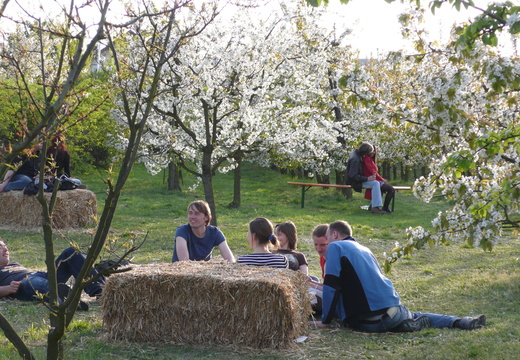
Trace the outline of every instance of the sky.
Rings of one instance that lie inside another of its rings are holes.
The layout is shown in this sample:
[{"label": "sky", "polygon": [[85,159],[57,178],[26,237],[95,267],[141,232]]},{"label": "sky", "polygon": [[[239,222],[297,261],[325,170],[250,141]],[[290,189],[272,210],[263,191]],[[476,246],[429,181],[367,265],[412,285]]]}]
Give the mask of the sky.
[{"label": "sky", "polygon": [[[380,52],[385,52],[402,48],[406,42],[402,38],[398,21],[398,16],[407,9],[407,5],[396,1],[390,4],[383,0],[352,0],[347,4],[341,4],[339,0],[329,0],[327,11],[332,22],[336,23],[338,27],[350,27],[353,31],[344,41],[360,51],[360,57],[365,58],[376,56]],[[455,22],[460,23],[481,13],[475,10],[470,11],[463,9],[459,12],[449,4],[445,4],[433,15],[428,8],[425,13],[426,21],[426,26],[432,38],[444,42],[449,39],[450,29]],[[509,34],[505,34],[498,41],[503,44],[508,46],[500,52],[509,55],[513,54],[513,47],[511,43]],[[475,5],[485,9],[490,0],[475,0]],[[422,0],[423,6],[429,4],[430,0]],[[513,3],[520,4],[520,0],[513,0]]]},{"label": "sky", "polygon": [[[335,24],[339,34],[347,28],[352,29],[352,33],[346,37],[343,43],[351,45],[354,49],[359,50],[361,58],[369,58],[385,52],[399,50],[409,45],[402,38],[397,16],[406,10],[410,1],[406,0],[404,5],[398,0],[390,4],[383,0],[352,0],[347,4],[341,4],[339,0],[329,0],[329,4],[326,8],[328,15],[326,20],[328,24]],[[454,9],[451,4],[445,4],[433,15],[429,9],[426,10],[426,26],[430,33],[431,38],[443,42],[449,39],[450,29],[455,22],[459,23],[474,17],[480,13],[476,10],[470,11],[463,9],[459,12]],[[510,34],[503,34],[499,39],[499,43],[506,46],[500,51],[504,55],[515,55]],[[70,0],[32,0],[28,2],[22,1],[24,5],[31,4],[36,7],[39,1],[44,3],[44,12],[49,11],[54,2],[64,4],[70,3]],[[491,0],[473,0],[478,7],[486,8]],[[253,2],[276,5],[277,0],[249,0]],[[423,6],[427,6],[431,0],[422,0]],[[8,5],[8,11],[15,8],[14,3]],[[520,0],[510,0],[514,3],[520,5]],[[117,9],[118,2],[113,6]],[[76,1],[77,5],[83,1]],[[519,49],[520,41],[517,40]]]}]

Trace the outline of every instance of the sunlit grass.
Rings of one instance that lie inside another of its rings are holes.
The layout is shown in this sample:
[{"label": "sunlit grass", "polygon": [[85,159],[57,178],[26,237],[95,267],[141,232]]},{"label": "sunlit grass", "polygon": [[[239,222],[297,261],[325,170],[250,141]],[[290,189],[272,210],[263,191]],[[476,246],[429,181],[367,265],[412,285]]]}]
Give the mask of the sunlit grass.
[{"label": "sunlit grass", "polygon": [[[369,334],[354,332],[336,325],[328,329],[312,329],[306,342],[286,351],[257,350],[164,344],[139,344],[108,342],[104,340],[99,303],[87,298],[91,308],[89,312],[78,312],[65,338],[67,358],[74,359],[220,359],[312,359],[329,359],[347,358],[358,359],[514,359],[518,355],[520,332],[517,326],[520,322],[520,245],[517,239],[505,238],[499,240],[494,252],[484,252],[480,249],[460,244],[425,249],[398,262],[389,275],[404,302],[411,310],[459,315],[487,314],[489,327],[473,332],[433,329],[411,334]],[[449,205],[439,197],[429,204],[424,204],[405,191],[397,193],[395,214],[389,215],[372,214],[358,207],[368,204],[361,194],[356,193],[347,201],[338,190],[313,188],[306,193],[305,208],[301,208],[301,189],[285,182],[300,180],[271,170],[246,165],[242,178],[242,207],[230,210],[227,205],[232,201],[233,175],[216,173],[215,183],[218,225],[225,234],[235,256],[250,252],[246,239],[248,222],[257,216],[265,216],[276,222],[291,220],[297,225],[299,236],[298,250],[304,252],[309,262],[311,274],[320,276],[319,259],[313,248],[311,232],[316,225],[342,219],[349,221],[359,242],[371,248],[378,259],[382,261],[382,253],[391,249],[396,241],[404,242],[406,227],[422,225],[429,228],[431,219]],[[163,174],[152,177],[140,166],[136,166],[121,197],[110,236],[110,242],[117,244],[139,243],[147,236],[146,241],[133,260],[139,263],[171,262],[176,227],[187,222],[186,209],[189,202],[203,197],[202,187],[189,191],[194,178],[185,173],[182,193],[167,191]],[[44,358],[47,328],[46,309],[40,305],[25,302],[0,300],[0,310],[29,343],[39,358]],[[42,233],[19,229],[1,229],[0,234],[9,244],[12,260],[37,269],[44,269]],[[85,230],[56,234],[56,252],[62,251],[71,241],[87,246],[93,233]],[[80,178],[96,193],[100,211],[104,203],[106,185],[93,173]],[[5,338],[0,338],[0,359],[16,359],[16,352]]]}]

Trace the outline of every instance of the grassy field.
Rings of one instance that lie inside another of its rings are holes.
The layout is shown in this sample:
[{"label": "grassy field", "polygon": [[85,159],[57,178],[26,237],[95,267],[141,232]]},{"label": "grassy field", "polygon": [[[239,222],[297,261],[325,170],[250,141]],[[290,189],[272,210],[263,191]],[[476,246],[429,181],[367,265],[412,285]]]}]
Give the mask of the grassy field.
[{"label": "grassy field", "polygon": [[[432,329],[410,334],[365,334],[345,329],[336,324],[326,329],[312,329],[306,342],[284,351],[256,350],[224,347],[220,348],[166,344],[136,344],[105,341],[98,302],[88,298],[92,311],[78,314],[65,338],[68,359],[173,359],[177,358],[256,359],[334,359],[341,358],[366,359],[517,359],[520,348],[520,245],[518,240],[506,237],[500,240],[492,253],[459,244],[422,250],[413,257],[398,262],[389,275],[404,303],[413,311],[433,312],[457,315],[474,315],[482,313],[488,315],[488,327],[477,331],[467,332],[451,329]],[[228,210],[227,206],[232,200],[233,174],[218,174],[215,179],[218,224],[226,236],[235,256],[248,253],[246,236],[248,222],[256,216],[264,216],[275,222],[291,220],[297,225],[299,234],[298,249],[306,254],[311,274],[320,276],[319,259],[313,248],[310,235],[316,225],[340,219],[349,221],[354,230],[354,237],[371,248],[378,259],[382,261],[382,253],[391,249],[396,241],[405,241],[405,229],[410,226],[428,226],[435,214],[448,206],[441,198],[427,204],[421,203],[408,192],[397,193],[396,212],[391,215],[375,215],[359,209],[368,202],[358,193],[348,202],[337,190],[314,188],[307,192],[305,209],[300,208],[301,188],[287,185],[286,181],[297,180],[270,170],[246,166],[242,179],[242,207]],[[166,190],[165,179],[162,175],[150,176],[138,165],[121,196],[110,239],[122,243],[139,242],[148,234],[147,240],[133,260],[139,263],[169,262],[172,256],[174,231],[177,226],[186,223],[186,206],[193,200],[203,198],[202,187],[190,191],[194,179],[185,175],[184,192],[170,192]],[[0,310],[28,341],[39,358],[45,358],[46,322],[44,306],[16,301],[0,300]],[[12,260],[36,269],[44,269],[43,246],[40,232],[2,228],[0,234],[9,245]],[[56,249],[64,249],[72,240],[86,246],[91,236],[89,230],[61,233],[56,238]],[[80,176],[97,195],[100,208],[104,200],[105,186],[98,174],[84,174]],[[17,358],[17,354],[5,338],[0,337],[0,359]]]}]

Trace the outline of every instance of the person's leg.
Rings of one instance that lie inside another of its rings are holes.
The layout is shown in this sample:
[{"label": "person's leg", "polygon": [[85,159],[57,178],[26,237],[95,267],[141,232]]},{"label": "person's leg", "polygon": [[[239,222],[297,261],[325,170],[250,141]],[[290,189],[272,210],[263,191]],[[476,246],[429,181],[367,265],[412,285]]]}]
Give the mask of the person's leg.
[{"label": "person's leg", "polygon": [[445,315],[436,314],[428,313],[414,312],[413,311],[412,316],[414,320],[420,316],[426,316],[430,319],[431,327],[438,328],[452,328],[455,321],[459,319],[460,319],[460,317]]},{"label": "person's leg", "polygon": [[5,187],[3,191],[5,192],[13,190],[23,190],[27,185],[33,181],[31,178],[25,175],[18,174],[13,176],[13,177],[10,181]]},{"label": "person's leg", "polygon": [[382,198],[381,194],[380,183],[379,182],[374,180],[375,181],[367,181],[362,183],[362,188],[367,189],[371,189],[372,191],[372,197],[371,204],[372,208],[377,208],[382,206]]},{"label": "person's leg", "polygon": [[384,315],[381,320],[373,321],[361,321],[355,329],[366,332],[377,333],[387,332],[392,330],[404,321],[412,318],[412,314],[404,305],[400,305],[396,307],[396,312],[394,313]]},{"label": "person's leg", "polygon": [[[60,254],[56,260],[57,274],[57,279],[58,283],[66,283],[71,276],[75,278],[78,276],[85,261],[85,255],[77,251],[73,248],[69,247]],[[85,292],[91,297],[102,293],[102,285],[104,285],[104,279],[102,278],[85,288]],[[97,271],[93,269],[90,274],[91,276],[97,274]]]},{"label": "person's leg", "polygon": [[391,202],[395,195],[395,189],[390,185],[386,183],[381,183],[381,193],[385,193],[386,194],[384,203],[382,209],[385,211],[390,212],[390,210],[389,206]]},{"label": "person's leg", "polygon": [[16,294],[16,298],[20,300],[27,301],[35,300],[36,293],[45,294],[48,292],[48,285],[47,274],[44,272],[36,272],[36,273],[29,275],[26,279],[22,280],[18,291]]}]

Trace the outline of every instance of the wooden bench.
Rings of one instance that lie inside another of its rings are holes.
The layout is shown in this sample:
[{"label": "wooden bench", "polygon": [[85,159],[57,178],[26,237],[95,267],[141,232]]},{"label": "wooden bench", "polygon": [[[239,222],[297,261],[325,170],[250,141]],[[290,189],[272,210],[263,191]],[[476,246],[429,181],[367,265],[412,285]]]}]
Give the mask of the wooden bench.
[{"label": "wooden bench", "polygon": [[[306,191],[312,187],[333,188],[346,188],[344,189],[353,188],[349,185],[327,184],[314,183],[292,182],[287,182],[287,184],[301,186],[302,190],[301,203],[301,208],[304,208],[305,199],[305,195]],[[393,186],[396,191],[405,190],[411,190],[411,186]],[[391,203],[391,210],[394,211],[395,195]]]}]

